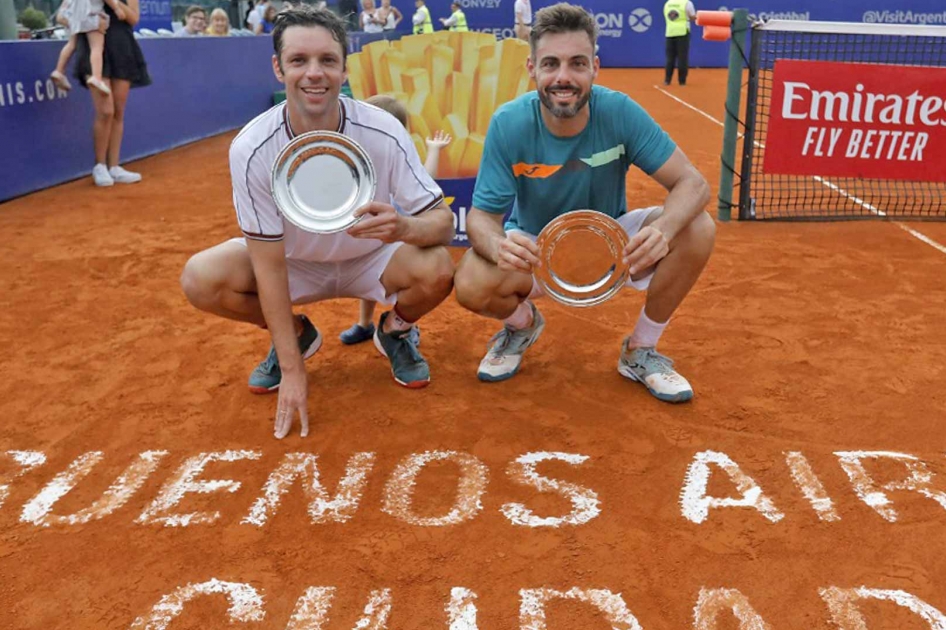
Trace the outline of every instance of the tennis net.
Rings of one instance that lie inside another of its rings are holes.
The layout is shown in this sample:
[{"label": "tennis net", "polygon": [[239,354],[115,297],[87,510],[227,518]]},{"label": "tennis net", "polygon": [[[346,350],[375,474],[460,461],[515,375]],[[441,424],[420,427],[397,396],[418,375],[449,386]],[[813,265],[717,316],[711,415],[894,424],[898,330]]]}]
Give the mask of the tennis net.
[{"label": "tennis net", "polygon": [[740,219],[819,220],[878,218],[946,220],[946,26],[900,26],[825,22],[771,21],[752,26],[739,203]]}]

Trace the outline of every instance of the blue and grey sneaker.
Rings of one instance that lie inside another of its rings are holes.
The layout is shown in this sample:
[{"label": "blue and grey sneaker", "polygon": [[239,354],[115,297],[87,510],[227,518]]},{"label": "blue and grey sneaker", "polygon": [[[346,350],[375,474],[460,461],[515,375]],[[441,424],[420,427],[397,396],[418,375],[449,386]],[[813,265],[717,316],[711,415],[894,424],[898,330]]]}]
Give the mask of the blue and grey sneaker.
[{"label": "blue and grey sneaker", "polygon": [[622,343],[622,351],[618,365],[618,370],[621,375],[644,385],[653,396],[664,402],[679,403],[691,400],[693,396],[693,391],[688,381],[673,369],[673,361],[667,357],[658,353],[653,347],[628,349],[627,337]]},{"label": "blue and grey sneaker", "polygon": [[411,337],[410,331],[393,331],[389,333],[383,332],[383,325],[391,310],[382,314],[374,336],[374,343],[378,350],[389,359],[394,379],[400,384],[408,388],[415,389],[422,388],[428,385],[430,381],[429,365],[420,353]]},{"label": "blue and grey sneaker", "polygon": [[479,365],[477,375],[479,380],[487,382],[497,382],[511,378],[517,373],[522,360],[522,356],[526,349],[535,343],[544,329],[545,323],[544,318],[534,305],[529,302],[533,315],[533,321],[530,327],[518,330],[506,326],[491,338],[489,350]]},{"label": "blue and grey sneaker", "polygon": [[[281,380],[281,372],[275,347],[271,345],[270,353],[251,373],[248,384],[251,392],[257,394],[266,394],[278,390]],[[320,348],[322,344],[322,337],[308,318],[304,315],[300,315],[303,330],[298,339],[300,351],[304,360],[314,355]]]}]

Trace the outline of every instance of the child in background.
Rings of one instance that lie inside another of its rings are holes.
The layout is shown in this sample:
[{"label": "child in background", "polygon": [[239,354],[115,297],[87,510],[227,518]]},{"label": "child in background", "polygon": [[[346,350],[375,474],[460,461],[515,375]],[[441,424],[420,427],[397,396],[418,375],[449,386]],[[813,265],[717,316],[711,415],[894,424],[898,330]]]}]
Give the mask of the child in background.
[{"label": "child in background", "polygon": [[[376,302],[368,300],[360,300],[359,321],[340,334],[340,340],[348,346],[366,341],[373,337],[375,330],[373,319]],[[437,174],[440,150],[451,143],[452,139],[450,135],[438,129],[433,138],[426,138],[427,156],[424,166],[430,176],[435,179]],[[376,95],[366,99],[366,102],[386,111],[394,116],[405,128],[409,128],[407,110],[403,104],[392,97],[384,95]],[[415,345],[419,345],[419,330],[417,326],[413,326],[410,334]]]},{"label": "child in background", "polygon": [[[102,74],[105,33],[99,30],[104,8],[103,0],[64,0],[57,13],[56,21],[69,29],[69,40],[60,53],[57,66],[49,76],[60,89],[68,91],[72,87],[65,74],[66,66],[75,49],[78,34],[85,33],[89,43],[92,74],[86,81],[87,85],[95,88],[106,95],[111,95],[111,90],[103,80]],[[124,19],[125,13],[121,0],[105,0],[113,10],[119,20]]]}]

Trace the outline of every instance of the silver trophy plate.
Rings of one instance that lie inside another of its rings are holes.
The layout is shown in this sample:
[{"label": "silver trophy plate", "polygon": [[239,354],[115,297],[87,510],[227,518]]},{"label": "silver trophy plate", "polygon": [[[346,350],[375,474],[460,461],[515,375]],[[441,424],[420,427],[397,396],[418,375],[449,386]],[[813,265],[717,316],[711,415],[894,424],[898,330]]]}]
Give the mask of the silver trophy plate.
[{"label": "silver trophy plate", "polygon": [[588,307],[603,303],[618,293],[628,280],[630,266],[623,264],[623,251],[629,239],[622,226],[614,219],[602,213],[591,210],[576,210],[560,215],[544,227],[537,239],[541,265],[534,269],[534,275],[539,284],[550,297],[563,304],[575,307]]},{"label": "silver trophy plate", "polygon": [[360,219],[353,216],[355,211],[373,200],[377,183],[376,173],[369,157],[362,147],[346,136],[329,131],[314,131],[297,136],[285,146],[276,159],[272,172],[272,192],[276,205],[287,220],[299,228],[308,232],[323,234],[341,232],[353,226]]}]

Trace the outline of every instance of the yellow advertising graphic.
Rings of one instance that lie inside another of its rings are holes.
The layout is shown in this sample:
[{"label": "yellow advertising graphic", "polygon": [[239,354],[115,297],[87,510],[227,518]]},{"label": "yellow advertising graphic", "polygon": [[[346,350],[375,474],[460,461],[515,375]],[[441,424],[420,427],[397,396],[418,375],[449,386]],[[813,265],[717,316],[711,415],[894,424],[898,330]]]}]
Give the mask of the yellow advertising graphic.
[{"label": "yellow advertising graphic", "polygon": [[441,31],[436,33],[409,35],[395,41],[382,40],[370,43],[348,58],[349,82],[354,98],[362,100],[378,94],[388,95],[402,102],[408,111],[411,136],[423,162],[426,158],[426,138],[441,129],[454,138],[441,155],[438,178],[476,177],[489,121],[496,108],[534,88],[526,68],[530,45],[519,39],[498,40],[490,33]]}]

